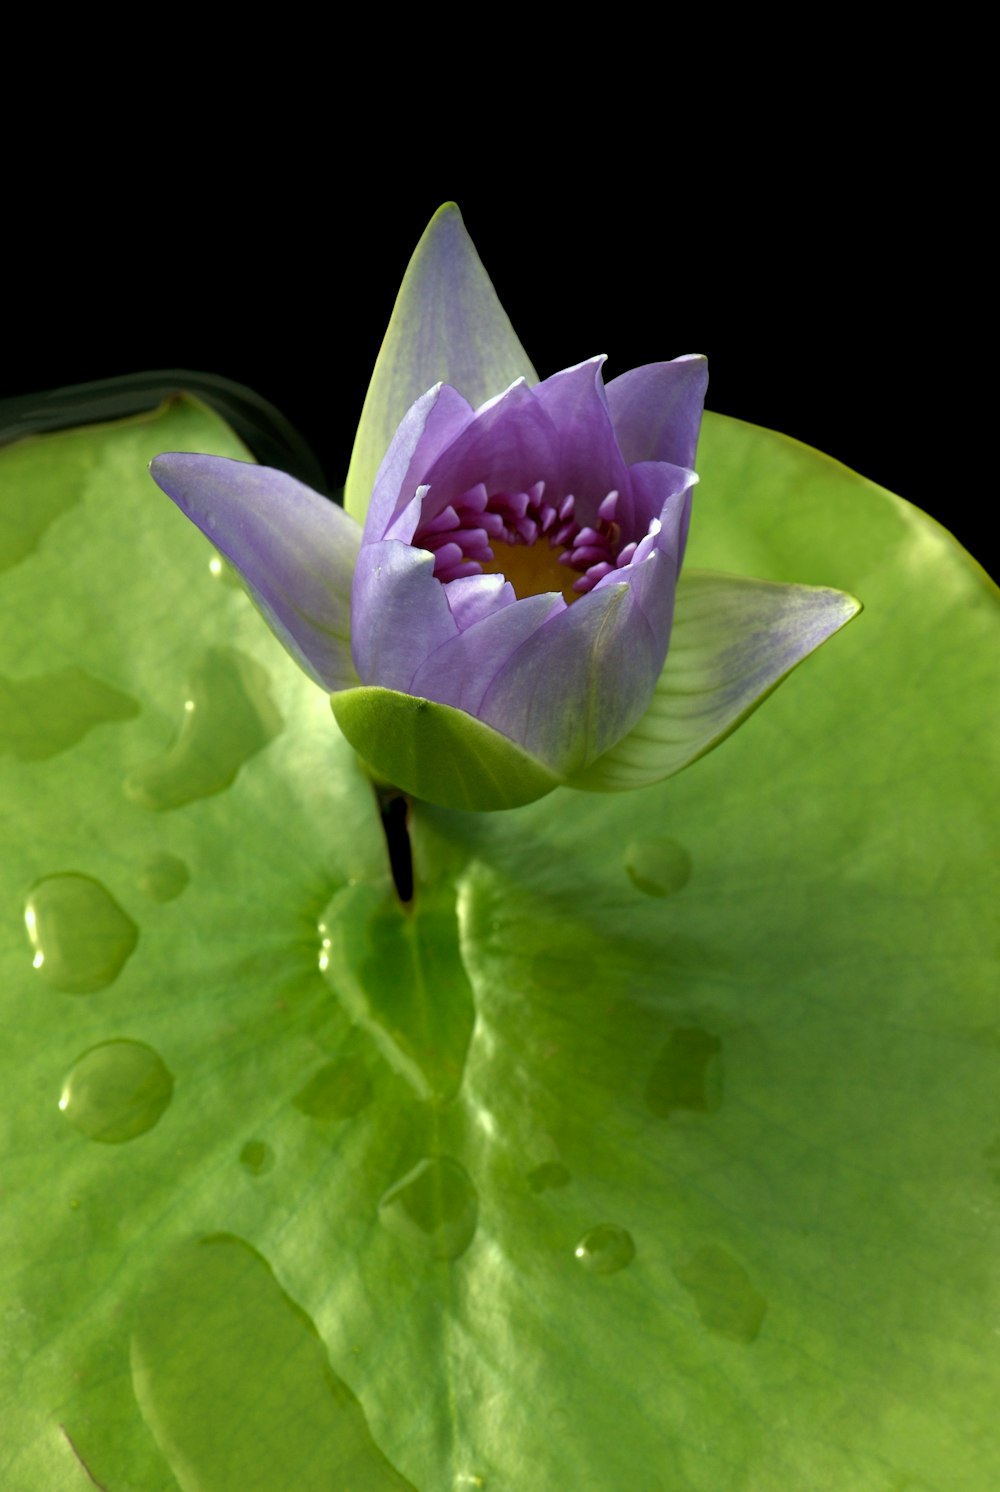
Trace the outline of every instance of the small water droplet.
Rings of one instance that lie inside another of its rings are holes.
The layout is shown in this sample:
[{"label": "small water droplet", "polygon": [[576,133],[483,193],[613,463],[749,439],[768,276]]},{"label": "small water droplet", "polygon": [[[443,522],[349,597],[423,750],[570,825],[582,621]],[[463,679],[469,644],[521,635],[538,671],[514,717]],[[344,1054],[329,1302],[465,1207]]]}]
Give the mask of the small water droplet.
[{"label": "small water droplet", "polygon": [[717,1110],[721,1103],[721,1065],[718,1059],[722,1048],[719,1038],[697,1027],[682,1027],[674,1030],[660,1051],[646,1085],[645,1100],[650,1110],[659,1117],[668,1118],[678,1111],[709,1112]]},{"label": "small water droplet", "polygon": [[163,755],[134,772],[125,785],[126,794],[141,806],[156,810],[169,810],[223,791],[233,783],[241,767],[276,736],[284,724],[271,695],[267,673],[258,663],[233,648],[209,649],[191,674],[179,733],[173,746]]},{"label": "small water droplet", "polygon": [[154,1127],[170,1103],[174,1080],[159,1055],[144,1043],[122,1039],[104,1043],[81,1054],[65,1079],[58,1106],[67,1119],[89,1139],[112,1144],[122,1143],[145,1133]]},{"label": "small water droplet", "polygon": [[258,1140],[252,1140],[245,1143],[240,1152],[239,1159],[240,1163],[248,1173],[254,1176],[258,1176],[266,1173],[271,1170],[274,1164],[274,1153],[271,1147],[265,1142]]},{"label": "small water droplet", "polygon": [[628,1230],[615,1225],[604,1224],[590,1229],[581,1239],[575,1249],[575,1256],[583,1268],[594,1274],[611,1274],[627,1266],[635,1257],[635,1244]]},{"label": "small water droplet", "polygon": [[138,943],[138,928],[101,883],[83,874],[61,873],[42,878],[29,892],[25,908],[25,922],[34,951],[33,965],[52,986],[65,993],[88,994],[105,988],[117,977]]},{"label": "small water droplet", "polygon": [[237,589],[242,589],[242,584],[238,574],[234,568],[222,555],[214,553],[209,561],[209,568],[210,574],[228,588]]},{"label": "small water droplet", "polygon": [[678,1281],[691,1296],[703,1324],[708,1328],[736,1341],[750,1344],[757,1336],[768,1307],[766,1300],[755,1287],[743,1265],[728,1250],[716,1245],[708,1245],[698,1250],[686,1264],[674,1266],[673,1272]]},{"label": "small water droplet", "polygon": [[100,724],[127,720],[139,714],[139,706],[136,700],[76,667],[70,667],[18,681],[0,675],[0,753],[8,752],[21,761],[46,760],[76,744],[94,727]]},{"label": "small water droplet", "polygon": [[372,1095],[371,1082],[367,1068],[360,1058],[347,1055],[322,1066],[293,1098],[292,1103],[301,1113],[318,1120],[342,1120],[354,1115],[370,1102]]},{"label": "small water droplet", "polygon": [[679,891],[689,880],[692,868],[690,855],[681,845],[668,838],[637,840],[628,846],[624,859],[625,870],[635,887],[646,895],[664,897]]},{"label": "small water droplet", "polygon": [[565,1166],[557,1162],[545,1162],[532,1169],[527,1175],[528,1183],[533,1191],[539,1193],[548,1189],[565,1187],[571,1180],[571,1174]]},{"label": "small water droplet", "polygon": [[140,891],[152,900],[163,903],[177,898],[186,888],[190,880],[190,873],[185,863],[177,857],[166,853],[160,853],[151,858],[140,872],[137,881]]},{"label": "small water droplet", "polygon": [[467,1249],[475,1234],[478,1218],[478,1195],[471,1179],[462,1165],[449,1156],[422,1159],[413,1169],[386,1191],[379,1204],[379,1215],[384,1224],[397,1236],[418,1245],[435,1259],[455,1260]]}]

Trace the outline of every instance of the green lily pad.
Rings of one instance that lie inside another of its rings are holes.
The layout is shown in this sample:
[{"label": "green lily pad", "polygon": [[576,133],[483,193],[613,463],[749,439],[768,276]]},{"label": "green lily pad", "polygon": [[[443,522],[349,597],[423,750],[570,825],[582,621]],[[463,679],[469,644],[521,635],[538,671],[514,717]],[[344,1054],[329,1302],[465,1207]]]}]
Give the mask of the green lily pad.
[{"label": "green lily pad", "polygon": [[1000,1017],[996,831],[998,595],[977,566],[933,521],[813,451],[730,419],[706,419],[690,563],[714,570],[853,592],[866,611],[788,680],[734,736],[676,778],[626,795],[556,791],[512,812],[477,815],[413,805],[413,904],[396,899],[375,795],[320,692],[292,664],[242,593],[221,582],[208,545],[144,476],[146,460],[163,449],[245,454],[214,415],[182,401],[151,417],[29,441],[0,454],[0,534],[6,535],[0,674],[24,709],[1,757],[4,1041],[0,1173],[0,1486],[13,1492],[290,1492],[294,1488],[636,1492],[990,1492],[1000,1481],[997,1253],[1000,1248]]}]

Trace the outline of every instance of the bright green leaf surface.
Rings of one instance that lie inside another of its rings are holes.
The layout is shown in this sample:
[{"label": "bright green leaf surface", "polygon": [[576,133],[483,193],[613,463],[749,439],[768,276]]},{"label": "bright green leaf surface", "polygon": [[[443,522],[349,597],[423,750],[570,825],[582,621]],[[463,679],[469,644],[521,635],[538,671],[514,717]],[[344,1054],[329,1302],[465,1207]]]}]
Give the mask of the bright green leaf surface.
[{"label": "bright green leaf surface", "polygon": [[374,795],[318,692],[284,655],[244,596],[211,571],[209,547],[144,476],[146,459],[163,448],[241,453],[213,416],[181,403],[157,417],[35,441],[0,455],[1,674],[23,707],[1,755],[4,1065],[0,1123],[0,1484],[6,1492],[283,1492],[417,1488],[421,1492],[991,1492],[999,1484],[1000,1014],[995,847],[997,592],[931,520],[793,441],[716,417],[706,422],[690,562],[718,570],[851,590],[866,613],[805,664],[731,740],[676,779],[623,797],[558,791],[513,812],[476,816],[417,806],[411,819],[418,890],[408,913],[394,897]]}]

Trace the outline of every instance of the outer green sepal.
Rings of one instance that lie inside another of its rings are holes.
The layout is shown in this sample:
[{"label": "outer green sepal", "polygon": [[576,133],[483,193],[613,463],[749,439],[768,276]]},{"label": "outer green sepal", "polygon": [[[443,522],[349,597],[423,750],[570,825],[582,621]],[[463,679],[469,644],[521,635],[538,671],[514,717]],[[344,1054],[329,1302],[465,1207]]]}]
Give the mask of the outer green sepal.
[{"label": "outer green sepal", "polygon": [[486,811],[516,808],[545,796],[560,784],[560,780],[541,763],[499,732],[459,709],[380,687],[361,687],[332,694],[331,705],[339,727],[354,749],[377,773],[413,796],[453,809]]}]

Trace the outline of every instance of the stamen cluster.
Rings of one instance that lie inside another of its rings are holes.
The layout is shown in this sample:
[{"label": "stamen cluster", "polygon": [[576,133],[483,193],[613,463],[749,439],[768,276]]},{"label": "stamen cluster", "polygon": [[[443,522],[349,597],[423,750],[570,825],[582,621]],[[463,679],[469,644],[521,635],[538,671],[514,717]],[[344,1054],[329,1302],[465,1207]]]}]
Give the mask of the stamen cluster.
[{"label": "stamen cluster", "polygon": [[581,573],[571,588],[578,596],[588,593],[606,574],[629,563],[637,547],[635,541],[622,545],[620,524],[615,520],[619,493],[611,490],[599,505],[596,525],[581,526],[575,518],[575,496],[567,495],[556,505],[545,500],[545,481],[537,481],[528,491],[488,493],[485,484],[479,483],[418,527],[412,545],[435,554],[434,576],[442,582],[482,573],[483,565],[495,560],[493,544],[533,545],[545,538],[552,549],[562,549],[557,562]]}]

